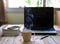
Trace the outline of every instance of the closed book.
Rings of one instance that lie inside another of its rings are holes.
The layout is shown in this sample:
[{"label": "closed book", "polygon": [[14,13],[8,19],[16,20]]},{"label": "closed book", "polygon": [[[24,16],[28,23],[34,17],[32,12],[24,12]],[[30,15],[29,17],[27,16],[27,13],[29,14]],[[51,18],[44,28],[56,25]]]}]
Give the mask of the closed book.
[{"label": "closed book", "polygon": [[8,25],[4,28],[3,29],[3,35],[15,35],[13,36],[18,35],[19,35],[20,26],[18,25]]}]

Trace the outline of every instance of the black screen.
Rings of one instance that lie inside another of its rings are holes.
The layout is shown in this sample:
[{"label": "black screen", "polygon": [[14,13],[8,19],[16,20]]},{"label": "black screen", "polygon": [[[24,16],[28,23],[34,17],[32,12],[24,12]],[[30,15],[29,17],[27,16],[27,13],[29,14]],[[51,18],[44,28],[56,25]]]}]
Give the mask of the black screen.
[{"label": "black screen", "polygon": [[29,28],[33,30],[37,30],[44,29],[52,28],[53,26],[53,18],[54,12],[53,7],[25,7],[24,10],[24,24],[25,28]]}]

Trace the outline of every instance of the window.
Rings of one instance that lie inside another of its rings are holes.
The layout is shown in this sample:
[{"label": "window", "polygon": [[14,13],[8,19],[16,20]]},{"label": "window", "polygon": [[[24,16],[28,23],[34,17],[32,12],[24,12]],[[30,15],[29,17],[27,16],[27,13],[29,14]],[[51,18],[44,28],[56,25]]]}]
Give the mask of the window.
[{"label": "window", "polygon": [[21,5],[21,7],[25,5],[23,3],[25,2],[22,0],[8,0],[8,8],[19,8]]},{"label": "window", "polygon": [[60,0],[46,0],[46,5],[45,3],[46,7],[49,7],[60,8],[59,4],[60,6]]},{"label": "window", "polygon": [[43,7],[44,6],[49,7],[60,8],[59,4],[60,6],[60,0],[8,0],[8,8],[13,8],[26,7]]},{"label": "window", "polygon": [[43,0],[8,0],[8,8],[13,8],[26,7],[43,7]]},{"label": "window", "polygon": [[43,0],[24,0],[24,4],[26,5],[23,6],[28,7],[43,7]]}]

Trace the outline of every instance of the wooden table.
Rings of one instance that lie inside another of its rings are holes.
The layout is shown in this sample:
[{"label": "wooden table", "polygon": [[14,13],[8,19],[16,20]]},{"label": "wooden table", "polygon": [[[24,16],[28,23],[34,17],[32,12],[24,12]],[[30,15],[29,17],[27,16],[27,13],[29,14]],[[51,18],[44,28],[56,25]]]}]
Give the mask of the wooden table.
[{"label": "wooden table", "polygon": [[[48,37],[41,40],[40,38],[44,36],[45,35],[40,36],[42,35],[32,35],[31,38],[31,42],[23,42],[23,38],[22,38],[21,34],[17,36],[14,36],[10,37],[6,36],[0,37],[0,44],[60,44],[60,30],[59,32],[60,27],[56,26],[54,26],[57,31],[57,35],[53,36],[54,35],[48,36]],[[23,28],[23,27],[22,26],[22,28]]]}]

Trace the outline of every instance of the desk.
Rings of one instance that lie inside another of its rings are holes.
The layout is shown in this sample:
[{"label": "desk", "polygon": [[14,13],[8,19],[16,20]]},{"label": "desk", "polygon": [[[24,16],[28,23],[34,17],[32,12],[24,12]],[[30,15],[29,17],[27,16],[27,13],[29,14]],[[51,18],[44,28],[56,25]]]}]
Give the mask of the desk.
[{"label": "desk", "polygon": [[[30,42],[26,43],[28,42],[23,42],[23,39],[20,33],[18,36],[14,37],[10,37],[6,36],[0,37],[0,44],[60,44],[60,36],[59,27],[58,26],[54,26],[57,31],[58,34],[55,36],[52,35],[46,38],[41,40],[40,38],[44,36],[45,35],[40,36],[42,35],[32,35],[31,38],[31,42]],[[24,25],[21,25],[22,28],[20,29],[24,28],[22,26]]]}]

